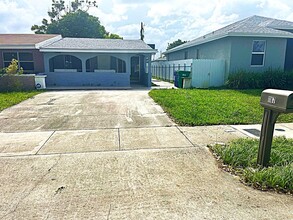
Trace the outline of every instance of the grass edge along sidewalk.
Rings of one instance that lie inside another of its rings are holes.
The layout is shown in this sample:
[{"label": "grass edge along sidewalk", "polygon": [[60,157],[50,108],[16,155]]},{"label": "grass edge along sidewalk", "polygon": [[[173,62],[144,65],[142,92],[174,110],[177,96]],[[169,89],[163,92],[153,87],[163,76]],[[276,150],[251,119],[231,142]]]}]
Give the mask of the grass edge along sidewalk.
[{"label": "grass edge along sidewalk", "polygon": [[19,103],[27,99],[31,98],[36,95],[42,93],[39,91],[29,91],[27,92],[0,92],[0,112],[6,108],[10,107]]},{"label": "grass edge along sidewalk", "polygon": [[239,176],[241,181],[245,184],[261,190],[273,190],[293,195],[293,139],[287,139],[284,137],[275,137],[272,144],[272,149],[270,162],[268,168],[263,168],[257,165],[257,155],[259,140],[255,139],[242,138],[231,141],[228,145],[219,145],[209,146],[215,156],[221,164],[223,169],[234,174]]},{"label": "grass edge along sidewalk", "polygon": [[[262,123],[263,111],[263,107],[260,106],[260,97],[262,90],[233,90],[225,89],[221,90],[211,89],[162,89],[160,90],[152,90],[148,93],[152,99],[163,108],[166,113],[177,123],[182,126],[220,125],[239,124],[258,124]],[[279,117],[277,122],[289,123],[293,121],[293,114],[281,114]]]},{"label": "grass edge along sidewalk", "polygon": [[[178,124],[191,126],[200,125],[239,124],[256,124],[262,122],[263,113],[263,109],[260,105],[260,100],[261,90],[215,90],[195,89],[183,90],[185,89],[172,90],[152,90],[149,94]],[[293,140],[282,137],[274,138],[272,149],[272,154],[269,168],[261,168],[256,164],[259,140],[251,139],[237,139],[226,145],[221,145],[209,146],[213,153],[220,162],[223,169],[239,176],[241,181],[247,185],[263,190],[274,190],[290,194],[293,194]],[[278,122],[293,122],[293,114],[288,114],[279,116]]]}]

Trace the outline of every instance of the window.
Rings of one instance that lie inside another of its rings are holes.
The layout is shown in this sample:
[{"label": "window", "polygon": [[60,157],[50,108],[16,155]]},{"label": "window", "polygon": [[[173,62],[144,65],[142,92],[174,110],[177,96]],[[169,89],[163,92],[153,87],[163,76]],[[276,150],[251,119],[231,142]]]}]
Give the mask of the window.
[{"label": "window", "polygon": [[19,61],[18,65],[20,66],[18,67],[22,67],[25,73],[32,72],[34,72],[34,67],[33,54],[29,52],[5,52],[4,51],[3,56],[4,67],[8,67],[13,59],[15,59]]},{"label": "window", "polygon": [[8,67],[10,64],[12,60],[13,59],[17,59],[18,61],[17,53],[12,52],[6,53],[7,52],[3,53],[3,57],[4,67]]},{"label": "window", "polygon": [[188,51],[185,51],[184,54],[184,59],[188,59]]},{"label": "window", "polygon": [[266,41],[262,40],[254,40],[253,43],[252,47],[252,51],[251,66],[263,66],[264,64],[265,53],[266,45]]}]

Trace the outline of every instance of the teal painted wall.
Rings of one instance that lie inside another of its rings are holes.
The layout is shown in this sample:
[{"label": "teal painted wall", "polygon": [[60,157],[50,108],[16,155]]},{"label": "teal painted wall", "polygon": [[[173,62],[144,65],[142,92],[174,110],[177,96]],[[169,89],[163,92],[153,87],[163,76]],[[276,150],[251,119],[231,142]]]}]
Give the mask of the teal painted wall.
[{"label": "teal painted wall", "polygon": [[[283,70],[284,69],[286,49],[287,39],[277,38],[250,37],[231,37],[231,51],[230,70],[230,74],[238,70],[243,70],[257,72],[261,72],[267,70],[268,68],[279,69]],[[264,65],[261,67],[255,67],[251,66],[252,48],[253,40],[266,40],[266,45]]]}]

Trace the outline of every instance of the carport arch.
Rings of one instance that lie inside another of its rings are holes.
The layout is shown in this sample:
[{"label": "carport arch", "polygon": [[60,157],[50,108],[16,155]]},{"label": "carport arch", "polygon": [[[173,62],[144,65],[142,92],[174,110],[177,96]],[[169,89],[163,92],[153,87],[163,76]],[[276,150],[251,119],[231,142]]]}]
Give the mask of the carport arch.
[{"label": "carport arch", "polygon": [[95,72],[95,70],[115,70],[116,73],[126,73],[126,63],[124,60],[114,56],[110,55],[96,55],[96,56],[89,58],[86,61],[86,72]]},{"label": "carport arch", "polygon": [[70,70],[73,72],[82,72],[82,62],[78,57],[71,55],[57,55],[49,59],[49,68],[50,72],[55,72],[65,70]]}]

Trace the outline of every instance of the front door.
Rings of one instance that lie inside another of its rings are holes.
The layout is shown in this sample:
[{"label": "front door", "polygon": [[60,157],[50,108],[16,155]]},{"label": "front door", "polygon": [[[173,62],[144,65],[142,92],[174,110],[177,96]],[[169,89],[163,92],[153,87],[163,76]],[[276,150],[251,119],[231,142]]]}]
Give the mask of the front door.
[{"label": "front door", "polygon": [[131,58],[131,71],[130,80],[133,82],[139,82],[140,70],[140,61],[139,56],[135,56]]}]

